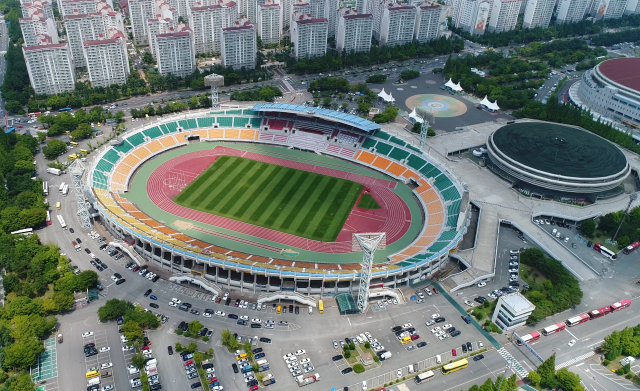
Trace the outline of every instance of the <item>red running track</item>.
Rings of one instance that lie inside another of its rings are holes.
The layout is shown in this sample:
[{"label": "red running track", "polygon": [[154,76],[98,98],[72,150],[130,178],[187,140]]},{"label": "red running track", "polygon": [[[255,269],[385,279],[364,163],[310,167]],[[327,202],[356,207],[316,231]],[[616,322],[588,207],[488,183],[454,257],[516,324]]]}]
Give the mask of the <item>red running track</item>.
[{"label": "red running track", "polygon": [[[218,146],[213,149],[189,153],[172,159],[164,163],[150,175],[147,185],[147,192],[150,198],[158,207],[171,214],[188,220],[192,220],[279,243],[285,246],[290,246],[310,251],[328,253],[343,253],[352,252],[352,234],[366,232],[387,232],[387,244],[391,244],[401,238],[410,227],[411,219],[409,208],[401,198],[391,190],[397,186],[396,182],[280,158]],[[335,242],[320,242],[223,217],[183,207],[172,201],[175,196],[213,163],[217,157],[224,155],[238,156],[264,162],[346,179],[360,183],[369,188],[371,196],[381,205],[382,209],[366,210],[354,206]]]}]

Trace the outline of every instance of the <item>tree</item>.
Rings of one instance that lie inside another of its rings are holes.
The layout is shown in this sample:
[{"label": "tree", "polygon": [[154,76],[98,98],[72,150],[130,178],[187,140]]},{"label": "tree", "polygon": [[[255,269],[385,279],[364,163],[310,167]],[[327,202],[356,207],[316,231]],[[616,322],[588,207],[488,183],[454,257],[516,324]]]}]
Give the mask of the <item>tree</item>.
[{"label": "tree", "polygon": [[362,373],[366,370],[365,369],[363,365],[358,363],[353,366],[353,371],[356,373]]},{"label": "tree", "polygon": [[[35,385],[32,380],[30,374],[26,370],[19,372],[18,376],[11,378],[13,380],[9,386],[9,391],[31,391],[35,390]],[[6,380],[6,373],[3,378]]]},{"label": "tree", "polygon": [[47,133],[45,132],[37,132],[37,137],[38,143],[42,143],[46,140],[47,136]]},{"label": "tree", "polygon": [[536,387],[540,385],[541,379],[540,375],[536,372],[535,371],[532,371],[528,373],[528,378]]},{"label": "tree", "polygon": [[67,148],[66,144],[62,141],[54,139],[49,140],[46,146],[41,149],[44,155],[48,160],[52,160],[65,152]]},{"label": "tree", "polygon": [[581,232],[586,236],[590,238],[594,235],[596,228],[595,220],[593,219],[587,219],[581,223],[580,228]]},{"label": "tree", "polygon": [[541,377],[540,386],[547,388],[556,388],[557,382],[555,375],[555,353],[551,356],[540,365],[536,371]]},{"label": "tree", "polygon": [[132,343],[138,342],[143,340],[143,331],[139,324],[133,321],[127,321],[122,325],[121,330],[126,338]]},{"label": "tree", "polygon": [[186,350],[190,352],[190,353],[194,353],[197,349],[197,344],[192,342],[187,346]]},{"label": "tree", "polygon": [[145,355],[144,355],[140,352],[139,352],[131,358],[131,364],[137,368],[142,369],[145,363],[146,359]]},{"label": "tree", "polygon": [[114,119],[115,117],[116,121],[121,122],[124,120],[125,114],[123,111],[119,111],[115,114]]},{"label": "tree", "polygon": [[76,276],[77,285],[76,286],[76,290],[81,291],[85,290],[91,287],[95,286],[98,280],[98,276],[96,272],[92,270],[87,270],[82,272]]},{"label": "tree", "polygon": [[35,363],[37,354],[38,354],[44,351],[44,347],[42,341],[35,339],[27,339],[4,348],[5,356],[4,365],[6,368],[23,369],[27,369]]},{"label": "tree", "polygon": [[556,374],[557,382],[564,390],[569,391],[584,391],[584,387],[580,383],[580,379],[579,375],[574,373],[570,371],[565,368],[561,368]]},{"label": "tree", "polygon": [[98,309],[98,315],[99,319],[103,322],[109,320],[113,320],[120,316],[124,316],[125,313],[130,310],[134,310],[134,305],[128,301],[116,299],[110,299],[103,306]]}]

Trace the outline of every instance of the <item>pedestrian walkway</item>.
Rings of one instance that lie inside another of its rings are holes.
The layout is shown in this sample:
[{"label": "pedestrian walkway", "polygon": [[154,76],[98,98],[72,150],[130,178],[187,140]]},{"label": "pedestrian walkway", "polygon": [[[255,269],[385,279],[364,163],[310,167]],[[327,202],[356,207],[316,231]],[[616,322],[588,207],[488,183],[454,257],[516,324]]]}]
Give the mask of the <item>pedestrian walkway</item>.
[{"label": "pedestrian walkway", "polygon": [[501,347],[498,351],[498,352],[507,362],[508,363],[513,364],[513,365],[512,369],[522,378],[526,378],[528,375],[528,371],[526,371],[510,353],[503,347]]},{"label": "pedestrian walkway", "polygon": [[590,352],[585,354],[557,365],[555,366],[556,371],[566,367],[568,367],[572,365],[588,359],[589,358],[594,356],[597,354],[593,351]]}]

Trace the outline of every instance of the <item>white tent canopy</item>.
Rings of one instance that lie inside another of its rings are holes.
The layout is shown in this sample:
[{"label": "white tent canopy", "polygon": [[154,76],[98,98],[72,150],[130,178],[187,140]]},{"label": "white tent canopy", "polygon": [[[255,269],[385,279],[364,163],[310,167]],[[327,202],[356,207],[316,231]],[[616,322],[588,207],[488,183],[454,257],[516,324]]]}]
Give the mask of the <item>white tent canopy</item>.
[{"label": "white tent canopy", "polygon": [[384,90],[384,87],[381,92],[378,95],[378,97],[382,98],[385,102],[395,102],[395,98],[392,97],[391,93],[387,94]]},{"label": "white tent canopy", "polygon": [[497,100],[494,102],[493,103],[488,100],[487,96],[485,96],[483,100],[480,103],[480,104],[485,106],[486,107],[490,110],[494,111],[498,111],[499,110],[499,106],[497,104]]},{"label": "white tent canopy", "polygon": [[461,86],[460,87],[460,83],[456,84],[452,82],[451,77],[448,82],[444,85],[447,87],[451,89],[456,92],[459,92],[463,90]]},{"label": "white tent canopy", "polygon": [[414,108],[412,112],[409,114],[409,118],[413,119],[414,121],[419,123],[423,123],[423,119],[419,116],[417,114],[415,108]]}]

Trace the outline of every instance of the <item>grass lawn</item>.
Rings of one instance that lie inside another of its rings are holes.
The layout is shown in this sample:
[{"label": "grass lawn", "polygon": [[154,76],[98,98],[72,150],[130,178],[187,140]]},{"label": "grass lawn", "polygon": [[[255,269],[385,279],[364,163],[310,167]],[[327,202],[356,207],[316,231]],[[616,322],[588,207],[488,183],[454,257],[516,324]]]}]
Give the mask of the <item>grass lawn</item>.
[{"label": "grass lawn", "polygon": [[357,206],[358,208],[365,209],[380,209],[381,207],[370,194],[363,194]]},{"label": "grass lawn", "polygon": [[336,239],[363,188],[361,184],[342,179],[243,158],[231,156],[221,156],[177,196],[173,201],[185,207],[314,240],[330,242]]}]

